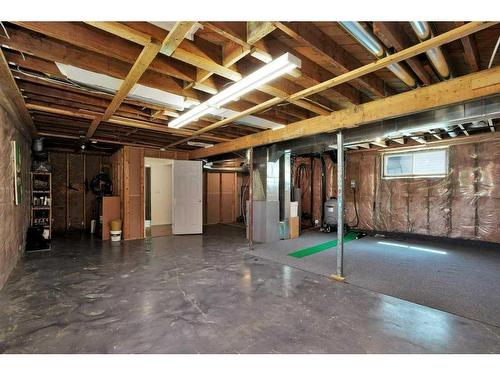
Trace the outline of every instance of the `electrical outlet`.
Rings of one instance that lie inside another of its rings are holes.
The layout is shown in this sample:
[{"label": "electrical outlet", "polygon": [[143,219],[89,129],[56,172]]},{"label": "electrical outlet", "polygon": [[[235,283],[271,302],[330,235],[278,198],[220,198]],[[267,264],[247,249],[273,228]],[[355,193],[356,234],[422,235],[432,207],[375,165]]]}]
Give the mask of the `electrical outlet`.
[{"label": "electrical outlet", "polygon": [[351,180],[350,183],[351,189],[355,189],[356,187],[356,182],[355,180]]}]

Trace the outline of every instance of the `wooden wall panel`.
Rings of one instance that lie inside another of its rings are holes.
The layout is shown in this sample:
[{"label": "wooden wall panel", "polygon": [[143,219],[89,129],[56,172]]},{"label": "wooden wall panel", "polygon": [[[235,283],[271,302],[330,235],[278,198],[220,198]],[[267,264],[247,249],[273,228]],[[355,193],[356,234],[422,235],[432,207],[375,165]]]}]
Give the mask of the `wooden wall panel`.
[{"label": "wooden wall panel", "polygon": [[221,183],[221,194],[220,199],[221,203],[220,205],[221,209],[220,222],[223,223],[234,223],[236,220],[236,173],[220,173]]},{"label": "wooden wall panel", "polygon": [[205,173],[206,179],[206,199],[205,210],[206,224],[216,224],[220,222],[220,209],[221,211],[220,202],[220,194],[221,190],[220,181],[220,173]]},{"label": "wooden wall panel", "polygon": [[96,197],[94,193],[90,189],[90,183],[95,176],[100,172],[101,168],[101,163],[102,157],[97,155],[85,155],[85,179],[90,190],[85,193],[85,227],[90,228],[92,217],[93,219],[93,213],[96,208]]},{"label": "wooden wall panel", "polygon": [[53,219],[52,227],[55,234],[65,231],[67,227],[67,215],[66,211],[67,205],[67,153],[50,153],[50,162],[52,166],[52,221]]},{"label": "wooden wall panel", "polygon": [[124,186],[123,195],[123,230],[125,239],[135,239],[144,238],[144,154],[144,149],[140,148],[124,146],[124,177],[123,182]]},{"label": "wooden wall panel", "polygon": [[74,154],[62,152],[49,152],[49,159],[52,166],[53,218],[53,229],[56,234],[65,231],[69,229],[73,230],[90,228],[90,222],[92,219],[92,211],[96,203],[96,197],[91,191],[87,191],[85,187],[85,181],[87,181],[88,187],[93,177],[100,171],[101,167],[105,166],[104,161],[107,162],[109,173],[109,158],[101,155],[83,154]]},{"label": "wooden wall panel", "polygon": [[80,229],[84,229],[84,169],[83,154],[68,154],[68,201],[68,215],[67,230]]}]

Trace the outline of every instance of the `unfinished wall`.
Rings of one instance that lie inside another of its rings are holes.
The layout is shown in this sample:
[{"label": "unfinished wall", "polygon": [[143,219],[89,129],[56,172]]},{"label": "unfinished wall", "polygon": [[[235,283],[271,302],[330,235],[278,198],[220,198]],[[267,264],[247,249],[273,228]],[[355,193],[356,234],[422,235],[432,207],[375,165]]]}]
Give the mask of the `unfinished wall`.
[{"label": "unfinished wall", "polygon": [[390,180],[381,178],[381,152],[348,152],[346,167],[346,212],[347,222],[351,225],[355,225],[355,214],[353,200],[353,192],[350,188],[350,181],[355,179],[357,187],[356,195],[360,222],[358,227],[364,229],[393,232],[408,233],[496,242],[500,242],[500,140],[492,135],[490,140],[474,143],[449,145],[449,174],[443,178],[396,179]]},{"label": "unfinished wall", "polygon": [[242,176],[237,173],[229,172],[204,172],[204,216],[204,224],[234,223],[240,215],[241,186],[244,182]]},{"label": "unfinished wall", "polygon": [[144,158],[147,157],[169,159],[180,159],[184,160],[188,159],[188,153],[181,151],[163,151],[138,147],[125,146],[111,156],[112,172],[112,180],[114,188],[114,195],[120,196],[121,208],[121,217],[123,221],[123,238],[126,240],[144,238],[145,195],[144,192]]},{"label": "unfinished wall", "polygon": [[[0,289],[2,288],[20,256],[24,250],[26,233],[30,218],[30,178],[31,160],[30,151],[31,141],[26,131],[22,133],[23,126],[0,105],[0,218]],[[22,182],[24,190],[22,205],[15,205],[14,194],[14,171],[11,156],[11,141],[15,141],[21,146],[22,160]],[[0,96],[4,95],[3,94],[0,87]]]},{"label": "unfinished wall", "polygon": [[321,158],[317,157],[298,157],[294,158],[291,170],[292,176],[292,186],[300,188],[302,193],[302,225],[305,226],[313,225],[316,221],[321,222],[322,203],[322,194],[327,199],[336,195],[337,183],[336,166],[333,162],[330,156],[325,154],[323,158],[325,165],[325,179],[326,185],[324,193],[322,193],[322,178],[323,170]]},{"label": "unfinished wall", "polygon": [[49,159],[52,166],[52,186],[53,196],[52,200],[53,212],[53,230],[55,233],[62,232],[69,230],[82,230],[90,227],[90,224],[96,204],[96,196],[90,191],[85,188],[90,185],[91,180],[102,170],[109,174],[110,172],[110,159],[108,156],[78,153],[56,152],[49,152]]}]

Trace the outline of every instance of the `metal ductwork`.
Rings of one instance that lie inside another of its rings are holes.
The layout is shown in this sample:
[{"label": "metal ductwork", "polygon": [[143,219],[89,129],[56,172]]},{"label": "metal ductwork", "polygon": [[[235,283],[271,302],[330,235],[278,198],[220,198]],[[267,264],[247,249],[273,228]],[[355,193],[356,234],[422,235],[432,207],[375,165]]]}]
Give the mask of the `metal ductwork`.
[{"label": "metal ductwork", "polygon": [[[443,79],[447,79],[451,76],[449,67],[447,62],[442,51],[441,47],[435,47],[426,51],[426,54],[430,61],[437,72]],[[428,40],[434,36],[431,27],[429,23],[425,21],[411,21],[410,24],[413,30],[421,42]]]},{"label": "metal ductwork", "polygon": [[249,171],[247,166],[235,167],[226,167],[218,166],[204,165],[203,168],[208,171],[211,172],[232,172],[243,173],[247,174]]},{"label": "metal ductwork", "polygon": [[[364,125],[356,128],[344,130],[344,146],[373,142],[377,139],[397,139],[416,132],[427,132],[434,129],[442,129],[452,137],[459,135],[452,128],[461,124],[485,122],[490,119],[500,118],[500,95],[469,102],[388,120]],[[278,143],[269,146],[271,160],[277,160],[285,151],[290,150],[295,154],[309,153],[313,149],[317,152],[328,150],[337,143],[335,135],[326,133],[311,137]]]},{"label": "metal ductwork", "polygon": [[[371,53],[378,59],[385,57],[389,54],[386,49],[373,33],[365,28],[358,22],[339,22],[340,25]],[[416,87],[417,83],[414,77],[399,63],[395,63],[388,66],[387,68],[408,86],[412,88]]]}]

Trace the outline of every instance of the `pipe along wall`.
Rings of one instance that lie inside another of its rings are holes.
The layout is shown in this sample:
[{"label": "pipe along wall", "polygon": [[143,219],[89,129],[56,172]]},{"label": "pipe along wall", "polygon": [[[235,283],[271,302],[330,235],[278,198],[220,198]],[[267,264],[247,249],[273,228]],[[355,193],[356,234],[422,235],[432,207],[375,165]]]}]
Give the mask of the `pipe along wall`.
[{"label": "pipe along wall", "polygon": [[[373,231],[406,233],[494,242],[500,243],[500,140],[494,139],[476,143],[449,145],[449,172],[444,178],[425,178],[385,179],[381,178],[382,153],[378,151],[350,151],[346,152],[345,205],[345,221],[351,227]],[[336,196],[336,165],[329,155],[323,155],[324,163],[319,156],[294,157],[292,169],[292,185],[302,189],[302,225],[306,227],[321,222],[323,195],[327,198]],[[351,187],[351,181],[355,181],[356,186],[355,190],[359,223],[356,214],[354,204],[354,191]]]}]

